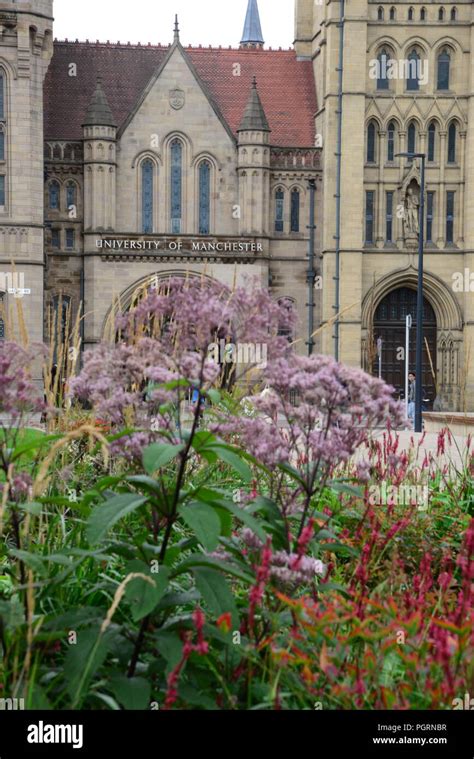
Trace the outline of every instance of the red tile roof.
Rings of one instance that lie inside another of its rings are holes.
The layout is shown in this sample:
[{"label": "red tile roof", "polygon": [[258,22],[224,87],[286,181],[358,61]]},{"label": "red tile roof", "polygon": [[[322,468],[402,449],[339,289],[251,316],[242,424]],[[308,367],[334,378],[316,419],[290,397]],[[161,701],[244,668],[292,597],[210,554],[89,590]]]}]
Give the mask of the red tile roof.
[{"label": "red tile roof", "polygon": [[[186,48],[189,57],[231,129],[236,134],[250,93],[252,77],[257,75],[258,89],[271,129],[270,142],[274,146],[309,147],[314,146],[314,115],[316,111],[315,83],[311,61],[297,61],[294,50],[266,50],[211,48]],[[148,46],[102,43],[55,41],[53,58],[45,81],[45,139],[81,139],[83,120],[94,90],[98,74],[102,77],[103,87],[118,125],[122,124],[134,107],[143,90],[169,51],[169,46]],[[69,76],[71,63],[77,64],[77,76]],[[234,76],[234,64],[240,64],[240,76]]]}]

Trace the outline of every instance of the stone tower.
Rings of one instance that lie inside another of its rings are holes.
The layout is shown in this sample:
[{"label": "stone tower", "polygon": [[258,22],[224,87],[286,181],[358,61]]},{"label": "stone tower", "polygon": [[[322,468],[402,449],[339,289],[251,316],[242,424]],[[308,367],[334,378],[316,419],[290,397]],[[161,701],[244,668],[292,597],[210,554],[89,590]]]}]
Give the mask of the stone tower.
[{"label": "stone tower", "polygon": [[98,78],[95,90],[88,108],[83,126],[84,144],[84,226],[85,234],[89,231],[111,231],[115,230],[116,202],[116,124],[100,79]]},{"label": "stone tower", "polygon": [[270,159],[269,136],[271,131],[258,93],[256,77],[254,77],[250,94],[239,129],[239,186],[242,210],[240,232],[266,236],[269,232]]},{"label": "stone tower", "polygon": [[[53,0],[19,0],[6,2],[2,0],[0,5],[0,257],[1,288],[5,307],[8,312],[16,297],[23,297],[26,330],[30,341],[43,341],[44,219],[44,198],[43,83],[53,52]],[[8,277],[14,267],[17,277]]]},{"label": "stone tower", "polygon": [[[370,353],[375,330],[385,331],[384,378],[399,389],[400,382],[390,378],[400,376],[397,352],[404,339],[399,337],[403,298],[417,286],[417,245],[410,245],[405,217],[406,185],[412,180],[419,192],[419,167],[397,154],[407,152],[423,153],[426,158],[424,276],[425,301],[433,313],[431,343],[424,359],[423,384],[433,386],[441,409],[450,411],[474,408],[474,363],[471,356],[474,337],[474,301],[466,275],[463,289],[452,283],[474,270],[474,194],[474,162],[471,151],[474,114],[471,82],[473,62],[473,3],[436,2],[412,4],[408,1],[388,4],[366,0],[333,0],[323,1],[296,0],[295,45],[298,57],[313,59],[318,100],[315,126],[323,147],[323,210],[317,222],[323,227],[323,321],[329,321],[337,311],[342,313],[339,328],[339,360],[373,369]],[[337,330],[327,329],[323,332],[323,352],[335,354]],[[388,326],[377,324],[377,312],[387,314]],[[342,113],[340,141],[338,131],[338,112]],[[342,156],[338,185],[337,156]],[[407,74],[413,62],[418,67],[416,73]],[[384,71],[389,63],[391,75],[373,72]],[[342,213],[336,214],[338,194]],[[340,66],[341,33],[343,54]]]}]

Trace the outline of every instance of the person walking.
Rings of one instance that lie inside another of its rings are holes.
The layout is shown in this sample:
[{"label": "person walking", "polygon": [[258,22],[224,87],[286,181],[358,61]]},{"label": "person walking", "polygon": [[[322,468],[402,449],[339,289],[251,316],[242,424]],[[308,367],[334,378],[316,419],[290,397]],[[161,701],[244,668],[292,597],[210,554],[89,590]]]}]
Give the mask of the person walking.
[{"label": "person walking", "polygon": [[409,383],[408,390],[408,419],[414,421],[415,413],[416,384],[416,374],[412,371],[408,376]]}]

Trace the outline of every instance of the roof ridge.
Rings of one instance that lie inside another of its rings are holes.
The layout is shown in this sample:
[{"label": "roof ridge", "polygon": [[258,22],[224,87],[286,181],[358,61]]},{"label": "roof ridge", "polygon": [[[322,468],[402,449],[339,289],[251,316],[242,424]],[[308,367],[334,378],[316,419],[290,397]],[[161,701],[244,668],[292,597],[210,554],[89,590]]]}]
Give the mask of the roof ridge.
[{"label": "roof ridge", "polygon": [[[54,44],[58,45],[65,44],[72,45],[87,45],[96,47],[101,46],[114,49],[120,48],[159,49],[170,49],[171,43],[164,44],[160,43],[147,43],[124,41],[113,42],[109,41],[95,40],[63,39],[54,38]],[[295,47],[284,48],[280,46],[276,48],[269,47],[265,48],[247,48],[230,46],[214,45],[203,45],[189,45],[183,46],[185,50],[220,51],[229,51],[247,54],[255,53],[259,55],[270,52],[295,52]]]}]

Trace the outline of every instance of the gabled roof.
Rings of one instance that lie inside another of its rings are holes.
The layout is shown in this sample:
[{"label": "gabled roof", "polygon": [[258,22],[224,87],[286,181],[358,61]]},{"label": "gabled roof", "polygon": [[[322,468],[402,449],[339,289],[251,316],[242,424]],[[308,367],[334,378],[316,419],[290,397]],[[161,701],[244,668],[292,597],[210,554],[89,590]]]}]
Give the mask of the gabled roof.
[{"label": "gabled roof", "polygon": [[[314,147],[314,116],[317,106],[312,61],[297,61],[295,50],[249,49],[187,47],[186,52],[197,73],[235,136],[246,108],[253,77],[257,75],[259,96],[271,130],[271,144],[276,146],[301,147]],[[133,111],[148,84],[170,51],[170,46],[150,46],[102,43],[55,41],[53,57],[45,81],[45,139],[59,139],[82,140],[82,127],[98,75],[116,124],[121,127]],[[77,76],[69,76],[71,61],[77,64]]]}]

